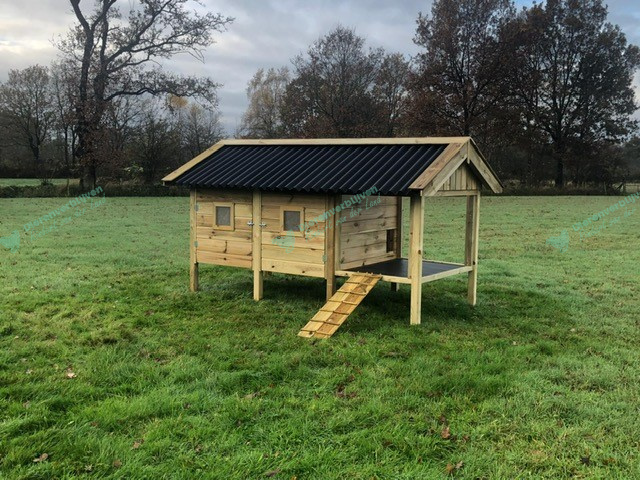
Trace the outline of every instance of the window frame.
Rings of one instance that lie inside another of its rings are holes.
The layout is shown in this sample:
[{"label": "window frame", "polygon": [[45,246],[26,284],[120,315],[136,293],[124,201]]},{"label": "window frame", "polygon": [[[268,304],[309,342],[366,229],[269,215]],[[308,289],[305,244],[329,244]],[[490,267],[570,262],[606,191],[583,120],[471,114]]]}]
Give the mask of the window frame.
[{"label": "window frame", "polygon": [[[235,224],[234,220],[235,216],[234,207],[234,202],[213,202],[213,228],[218,230],[222,230],[231,231],[235,230]],[[217,207],[230,207],[230,220],[229,225],[217,225]]]},{"label": "window frame", "polygon": [[304,231],[301,230],[297,231],[285,230],[284,213],[286,211],[298,211],[300,214],[300,225],[304,225],[304,212],[305,208],[301,206],[280,206],[280,227],[281,235],[288,235],[290,231],[294,236],[304,237]]}]

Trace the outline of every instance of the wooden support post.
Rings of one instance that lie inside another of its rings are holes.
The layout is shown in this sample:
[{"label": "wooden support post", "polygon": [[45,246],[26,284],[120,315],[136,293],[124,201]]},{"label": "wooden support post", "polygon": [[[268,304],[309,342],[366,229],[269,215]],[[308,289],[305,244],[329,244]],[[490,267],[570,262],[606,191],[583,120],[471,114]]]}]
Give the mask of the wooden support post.
[{"label": "wooden support post", "polygon": [[[326,297],[327,301],[331,298],[336,291],[336,278],[335,274],[336,268],[336,251],[335,247],[336,241],[336,216],[333,215],[327,218],[326,223],[324,248],[325,252],[325,260],[324,265],[325,269],[326,289]],[[325,211],[329,211],[336,206],[336,195],[330,194],[326,194]]]},{"label": "wooden support post", "polygon": [[190,191],[190,236],[189,250],[190,258],[190,290],[194,292],[199,290],[199,271],[197,259],[197,204],[196,189],[192,188]]},{"label": "wooden support post", "polygon": [[421,323],[422,275],[422,259],[424,240],[424,196],[413,194],[410,199],[410,228],[409,265],[409,275],[411,282],[410,325],[417,325]]},{"label": "wooden support post", "polygon": [[[398,258],[402,258],[403,227],[403,197],[399,196],[400,197],[396,197],[397,201],[396,210],[396,227],[394,239],[395,257]],[[400,283],[391,283],[391,290],[396,292],[399,291]]]},{"label": "wooden support post", "polygon": [[477,275],[478,253],[479,225],[480,192],[478,191],[475,195],[467,197],[466,229],[465,242],[465,265],[473,267],[468,274],[468,291],[467,296],[469,305],[476,305],[477,297]]},{"label": "wooden support post", "polygon": [[254,287],[253,296],[255,301],[260,301],[263,297],[263,281],[262,260],[261,256],[262,252],[262,227],[259,226],[262,222],[261,215],[262,209],[261,194],[261,190],[254,190],[252,204],[252,264],[254,281],[253,282]]},{"label": "wooden support post", "polygon": [[[341,234],[342,224],[338,222],[334,219],[332,224],[334,229],[334,238],[335,260],[335,270],[342,270],[341,251]],[[334,201],[334,207],[341,204],[342,200],[342,195],[336,195]]]}]

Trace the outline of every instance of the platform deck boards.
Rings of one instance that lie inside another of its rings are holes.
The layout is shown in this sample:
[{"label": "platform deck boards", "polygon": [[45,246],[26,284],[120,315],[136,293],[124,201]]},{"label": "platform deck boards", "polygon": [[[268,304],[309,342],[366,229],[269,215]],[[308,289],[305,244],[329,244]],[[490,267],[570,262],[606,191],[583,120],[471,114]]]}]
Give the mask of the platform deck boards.
[{"label": "platform deck boards", "polygon": [[364,273],[350,276],[340,289],[336,292],[314,316],[301,330],[297,335],[307,338],[326,338],[331,337],[373,288],[381,278],[381,275],[375,275]]}]

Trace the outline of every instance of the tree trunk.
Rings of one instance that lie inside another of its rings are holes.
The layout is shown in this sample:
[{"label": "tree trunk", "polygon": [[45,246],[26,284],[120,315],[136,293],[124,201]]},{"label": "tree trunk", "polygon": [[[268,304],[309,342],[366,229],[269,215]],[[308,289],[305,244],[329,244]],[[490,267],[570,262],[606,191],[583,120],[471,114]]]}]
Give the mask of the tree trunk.
[{"label": "tree trunk", "polygon": [[554,150],[554,157],[556,161],[556,165],[555,188],[564,188],[565,184],[564,160],[565,154],[565,149],[563,143],[556,143]]},{"label": "tree trunk", "polygon": [[563,188],[564,186],[564,162],[563,158],[559,156],[556,160],[557,161],[556,170],[555,186],[558,188]]},{"label": "tree trunk", "polygon": [[83,190],[90,190],[96,187],[97,178],[96,173],[96,168],[94,164],[90,163],[83,166],[81,175],[80,180],[80,184]]}]

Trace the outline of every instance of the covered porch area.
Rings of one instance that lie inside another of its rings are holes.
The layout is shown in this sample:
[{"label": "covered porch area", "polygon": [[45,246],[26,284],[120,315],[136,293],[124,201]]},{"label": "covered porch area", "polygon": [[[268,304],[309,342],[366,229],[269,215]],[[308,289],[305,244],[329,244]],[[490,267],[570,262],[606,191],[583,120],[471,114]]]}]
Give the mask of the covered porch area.
[{"label": "covered porch area", "polygon": [[[421,324],[422,284],[460,274],[467,274],[467,300],[470,305],[475,305],[477,300],[477,276],[478,254],[480,189],[466,190],[459,189],[445,193],[435,192],[430,196],[453,196],[466,198],[466,218],[464,248],[464,263],[445,262],[423,258],[425,240],[424,225],[426,197],[422,192],[409,196],[409,243],[407,249],[403,248],[403,234],[402,229],[404,214],[402,207],[402,197],[399,197],[398,219],[396,236],[397,240],[395,257],[387,260],[335,270],[335,277],[349,277],[363,273],[380,275],[382,281],[390,282],[396,291],[400,284],[411,285],[410,324],[415,325]],[[328,295],[333,292],[335,287],[329,286]]]}]

